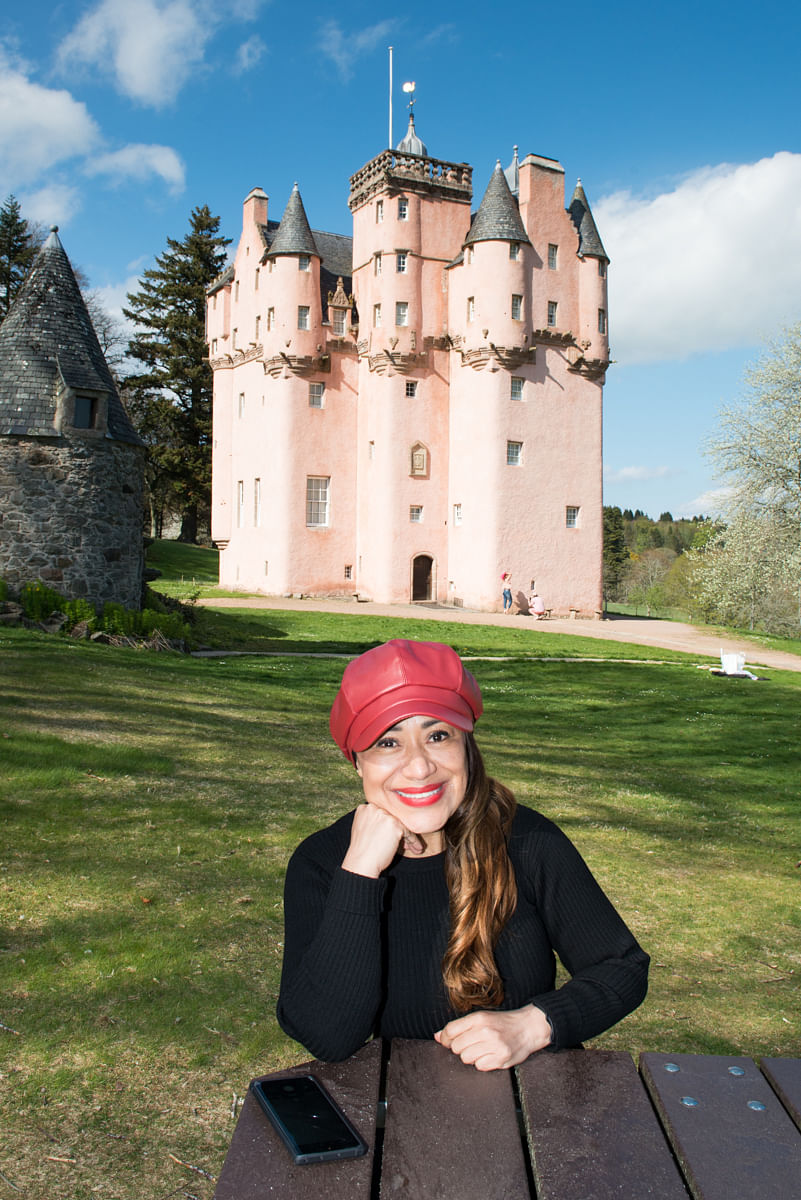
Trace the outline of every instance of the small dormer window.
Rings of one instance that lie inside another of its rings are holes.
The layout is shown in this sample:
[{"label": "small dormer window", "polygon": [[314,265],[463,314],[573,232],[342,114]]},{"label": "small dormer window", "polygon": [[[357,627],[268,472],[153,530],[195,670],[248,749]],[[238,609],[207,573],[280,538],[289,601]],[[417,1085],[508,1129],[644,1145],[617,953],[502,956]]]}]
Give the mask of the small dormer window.
[{"label": "small dormer window", "polygon": [[299,271],[309,272],[310,268],[310,262],[311,264],[310,256],[306,254],[302,254],[298,256],[298,267]]},{"label": "small dormer window", "polygon": [[74,405],[73,427],[77,429],[94,429],[96,425],[97,411],[97,399],[86,395],[75,395]]}]

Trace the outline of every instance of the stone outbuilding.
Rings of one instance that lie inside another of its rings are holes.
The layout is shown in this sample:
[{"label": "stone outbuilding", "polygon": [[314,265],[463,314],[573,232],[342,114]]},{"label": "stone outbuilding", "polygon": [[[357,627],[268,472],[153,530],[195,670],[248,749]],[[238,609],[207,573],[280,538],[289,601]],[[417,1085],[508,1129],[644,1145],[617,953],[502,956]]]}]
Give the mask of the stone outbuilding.
[{"label": "stone outbuilding", "polygon": [[0,576],[14,593],[25,583],[41,580],[71,599],[81,597],[100,607],[109,600],[137,609],[141,603],[144,559],[143,532],[144,448],[128,417],[106,362],[68,258],[54,227],[0,328]]}]

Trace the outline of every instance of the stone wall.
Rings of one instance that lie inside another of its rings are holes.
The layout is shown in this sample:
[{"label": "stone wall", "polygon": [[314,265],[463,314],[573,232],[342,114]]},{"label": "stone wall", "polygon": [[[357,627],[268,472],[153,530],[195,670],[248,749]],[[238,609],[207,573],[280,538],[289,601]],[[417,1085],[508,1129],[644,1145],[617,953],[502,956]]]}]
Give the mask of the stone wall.
[{"label": "stone wall", "polygon": [[25,583],[40,579],[69,598],[82,597],[99,607],[112,600],[130,608],[140,608],[144,561],[143,538],[143,449],[120,441],[78,437],[52,439],[17,437],[0,437],[0,575],[14,592]]}]

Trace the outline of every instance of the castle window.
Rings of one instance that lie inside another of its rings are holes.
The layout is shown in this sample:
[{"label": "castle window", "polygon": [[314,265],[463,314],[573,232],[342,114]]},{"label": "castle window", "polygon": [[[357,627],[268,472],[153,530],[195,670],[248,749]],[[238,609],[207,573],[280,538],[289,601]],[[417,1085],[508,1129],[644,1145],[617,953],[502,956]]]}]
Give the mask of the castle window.
[{"label": "castle window", "polygon": [[376,215],[376,223],[382,223],[384,218],[384,211],[383,200],[380,199],[376,201],[376,207],[375,211]]},{"label": "castle window", "polygon": [[523,399],[523,385],[524,381],[522,377],[512,377],[510,383],[510,399],[519,401]]},{"label": "castle window", "polygon": [[245,393],[239,393],[238,400],[238,414],[240,419],[243,417],[245,409]]},{"label": "castle window", "polygon": [[467,319],[468,323],[473,322],[475,318],[475,298],[471,296],[467,298]]},{"label": "castle window", "polygon": [[399,252],[396,256],[396,269],[397,273],[407,273],[407,252]]},{"label": "castle window", "polygon": [[310,311],[309,306],[298,306],[298,321],[297,326],[299,330],[308,330],[310,327]]},{"label": "castle window", "polygon": [[352,564],[346,564],[344,568],[344,576],[345,580],[352,580],[353,576],[352,572],[353,572]]},{"label": "castle window", "polygon": [[267,330],[272,331],[275,326],[275,311],[274,307],[270,307],[267,311]]},{"label": "castle window", "polygon": [[469,245],[467,249],[467,258],[466,260],[468,265],[472,264],[474,259],[474,249],[473,245]]},{"label": "castle window", "polygon": [[235,350],[237,349],[238,335],[238,328],[234,327],[232,330],[232,349]]},{"label": "castle window", "polygon": [[345,336],[346,332],[346,312],[342,309],[335,309],[333,313],[333,332],[335,336],[340,337]]},{"label": "castle window", "polygon": [[549,244],[548,249],[548,266],[550,270],[557,270],[558,246],[554,244]]},{"label": "castle window", "polygon": [[261,318],[258,314],[255,319],[255,340],[258,344],[260,337],[260,324]]},{"label": "castle window", "polygon": [[401,197],[398,201],[398,208],[397,210],[398,220],[404,221],[408,220],[409,206],[409,202],[407,198]]},{"label": "castle window", "polygon": [[507,455],[506,459],[507,465],[519,466],[522,465],[522,459],[523,443],[518,441],[513,441],[509,440],[507,443]]},{"label": "castle window", "polygon": [[234,299],[237,303],[239,299],[239,280],[236,280],[234,287]]},{"label": "castle window", "polygon": [[218,339],[213,337],[211,345],[211,352],[213,356],[217,353],[218,343]]},{"label": "castle window", "polygon": [[315,477],[309,476],[306,482],[306,526],[314,528],[329,526],[329,493],[330,477]]},{"label": "castle window", "polygon": [[453,521],[454,525],[461,525],[462,521],[462,503],[455,503],[453,506]]},{"label": "castle window", "polygon": [[549,327],[555,327],[557,323],[557,302],[553,301],[548,301],[547,312],[547,323]]},{"label": "castle window", "polygon": [[405,396],[408,398],[414,398],[417,394],[417,381],[411,381],[407,380],[405,383]]},{"label": "castle window", "polygon": [[408,326],[408,302],[396,302],[395,309],[395,322],[396,326]]},{"label": "castle window", "polygon": [[374,275],[379,276],[382,274],[382,252],[376,252],[374,258]]},{"label": "castle window", "polygon": [[259,527],[261,524],[261,495],[260,478],[254,478],[254,493],[253,497],[254,505],[254,527]]},{"label": "castle window", "polygon": [[566,528],[577,528],[578,526],[579,513],[580,509],[576,506],[566,506]]},{"label": "castle window", "polygon": [[422,523],[423,519],[423,505],[410,505],[409,514],[409,520],[413,523]]},{"label": "castle window", "polygon": [[427,447],[421,443],[417,443],[411,448],[410,463],[410,475],[414,477],[427,477],[429,473],[429,457]]},{"label": "castle window", "polygon": [[97,412],[97,399],[86,395],[76,395],[74,401],[74,409],[72,427],[78,429],[91,429],[95,428]]},{"label": "castle window", "polygon": [[522,320],[522,295],[513,294],[511,300],[511,316],[513,320]]},{"label": "castle window", "polygon": [[511,242],[509,246],[509,258],[512,260],[518,260],[520,255],[520,246],[519,242]]},{"label": "castle window", "polygon": [[602,308],[598,308],[598,332],[605,335],[607,331],[606,310]]},{"label": "castle window", "polygon": [[241,528],[243,524],[244,496],[244,481],[237,481],[237,505],[236,520],[237,528]]},{"label": "castle window", "polygon": [[310,271],[310,256],[306,254],[300,254],[298,257],[298,270],[301,271],[306,272]]},{"label": "castle window", "polygon": [[260,273],[259,268],[255,268],[255,275],[254,290],[259,290],[259,279]]},{"label": "castle window", "polygon": [[309,407],[322,409],[323,407],[325,384],[321,382],[311,382],[309,386],[308,401]]},{"label": "castle window", "polygon": [[603,278],[607,277],[606,276],[606,269],[607,265],[604,259],[598,259],[598,275]]},{"label": "castle window", "polygon": [[381,303],[373,305],[373,324],[375,328],[381,327],[382,322],[381,307]]}]

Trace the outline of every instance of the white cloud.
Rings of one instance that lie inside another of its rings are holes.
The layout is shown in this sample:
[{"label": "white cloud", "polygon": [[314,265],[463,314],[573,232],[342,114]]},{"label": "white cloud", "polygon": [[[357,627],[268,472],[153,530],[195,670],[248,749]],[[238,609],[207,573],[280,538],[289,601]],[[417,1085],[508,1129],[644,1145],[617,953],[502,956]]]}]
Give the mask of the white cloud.
[{"label": "white cloud", "polygon": [[0,44],[0,177],[6,190],[14,190],[34,181],[45,170],[50,170],[57,164],[86,153],[96,144],[99,134],[97,126],[84,105],[74,99],[68,91],[43,87],[30,79],[31,69],[20,60],[14,58]]},{"label": "white cloud", "polygon": [[611,263],[609,275],[609,305],[613,358],[622,363],[672,361],[701,353],[755,345],[781,325],[797,317],[801,278],[801,155],[783,151],[752,164],[706,167],[691,174],[671,192],[644,199],[623,191],[604,198],[592,208]]},{"label": "white cloud", "polygon": [[330,59],[336,67],[343,81],[347,82],[352,77],[356,61],[363,56],[370,53],[387,40],[397,26],[397,22],[390,20],[384,21],[355,33],[345,33],[336,21],[332,19],[323,24],[318,39],[318,47],[322,54]]},{"label": "white cloud", "polygon": [[604,468],[604,479],[606,483],[613,484],[665,478],[675,474],[675,470],[666,466],[655,467],[635,466],[629,466],[617,469]]},{"label": "white cloud", "polygon": [[62,71],[73,71],[82,65],[112,76],[118,90],[132,99],[156,107],[161,107],[174,99],[202,59],[206,43],[214,30],[215,23],[202,8],[188,0],[102,0],[95,8],[85,14],[60,46],[58,56]]},{"label": "white cloud", "polygon": [[254,68],[265,54],[267,47],[259,35],[255,34],[238,47],[236,58],[235,73],[240,74],[247,72]]},{"label": "white cloud", "polygon": [[18,198],[26,220],[36,225],[43,225],[48,229],[52,224],[67,225],[70,220],[82,207],[82,201],[78,189],[64,182],[54,181],[37,190],[21,193]]},{"label": "white cloud", "polygon": [[687,518],[697,515],[701,515],[714,518],[719,518],[725,514],[730,493],[730,489],[724,488],[715,488],[703,493],[673,510],[674,516]]},{"label": "white cloud", "polygon": [[129,144],[119,150],[101,155],[87,162],[84,168],[88,175],[107,175],[116,187],[129,179],[144,181],[153,175],[162,178],[174,195],[183,191],[185,184],[185,169],[183,161],[171,147],[154,144]]}]

